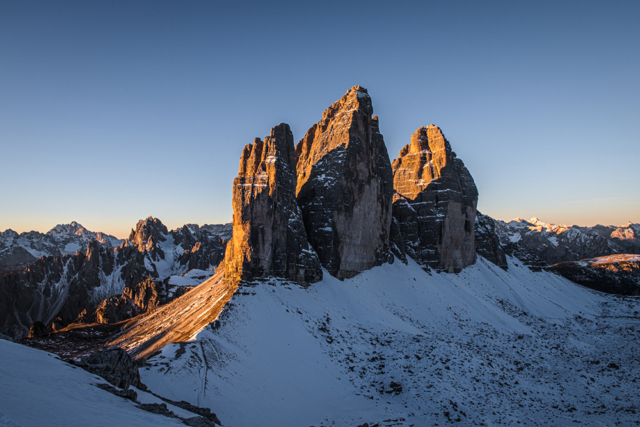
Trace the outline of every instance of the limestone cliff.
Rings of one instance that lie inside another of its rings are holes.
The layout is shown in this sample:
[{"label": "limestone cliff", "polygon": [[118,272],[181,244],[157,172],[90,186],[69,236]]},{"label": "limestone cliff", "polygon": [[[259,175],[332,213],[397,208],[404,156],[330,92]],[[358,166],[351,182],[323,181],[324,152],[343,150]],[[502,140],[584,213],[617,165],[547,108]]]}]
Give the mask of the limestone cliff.
[{"label": "limestone cliff", "polygon": [[239,173],[233,184],[233,235],[227,247],[225,258],[225,277],[236,284],[238,281],[271,276],[286,278],[305,285],[319,281],[322,277],[322,270],[317,256],[308,242],[300,210],[295,199],[296,180],[293,136],[287,124],[280,124],[271,130],[270,136],[266,137],[264,142],[258,139],[244,148],[240,161]]},{"label": "limestone cliff", "polygon": [[317,253],[323,266],[334,276],[340,279],[348,278],[391,259],[389,252],[390,229],[392,219],[391,208],[393,193],[393,179],[389,158],[383,138],[379,131],[377,117],[372,117],[373,109],[367,90],[356,85],[325,111],[321,121],[311,127],[296,147],[297,163],[297,202],[300,207],[309,241]]},{"label": "limestone cliff", "polygon": [[474,263],[476,259],[474,231],[478,193],[473,179],[461,160],[457,158],[450,145],[438,127],[432,125],[418,129],[412,136],[411,142],[400,151],[398,159],[393,161],[394,188],[396,192],[394,196],[393,215],[399,222],[407,253],[425,268],[433,268],[450,272],[458,272],[463,268]]},{"label": "limestone cliff", "polygon": [[495,222],[491,217],[484,215],[477,211],[475,226],[475,240],[477,253],[489,261],[505,270],[508,270],[508,265],[505,252],[500,244],[499,238],[495,229]]}]

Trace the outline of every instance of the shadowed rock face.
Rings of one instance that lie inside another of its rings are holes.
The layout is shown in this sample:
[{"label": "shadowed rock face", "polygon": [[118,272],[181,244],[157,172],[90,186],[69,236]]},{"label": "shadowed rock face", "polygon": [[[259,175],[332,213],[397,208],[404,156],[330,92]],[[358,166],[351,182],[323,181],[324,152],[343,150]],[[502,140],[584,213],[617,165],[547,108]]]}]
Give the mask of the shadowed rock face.
[{"label": "shadowed rock face", "polygon": [[150,217],[139,222],[128,239],[118,247],[112,248],[95,240],[91,240],[84,251],[71,255],[41,257],[21,271],[0,272],[0,327],[6,325],[17,325],[26,333],[30,325],[37,321],[58,329],[73,323],[114,322],[148,311],[179,296],[186,290],[168,283],[167,277],[194,268],[205,270],[217,265],[224,256],[226,242],[212,232],[211,227],[222,228],[217,226],[188,226],[170,232],[158,219]]},{"label": "shadowed rock face", "polygon": [[450,145],[438,127],[432,125],[418,129],[412,136],[411,142],[400,151],[398,159],[393,161],[394,187],[396,193],[394,197],[393,215],[399,222],[407,253],[425,268],[429,267],[450,272],[458,272],[463,268],[474,263],[476,259],[474,231],[478,193],[473,179],[461,160],[457,158]]},{"label": "shadowed rock face", "polygon": [[597,225],[592,227],[570,226],[562,224],[551,224],[543,222],[536,218],[525,220],[520,217],[508,222],[493,220],[500,243],[507,255],[516,257],[526,265],[537,267],[544,267],[563,262],[587,259],[608,255],[619,254],[640,254],[640,240],[636,236],[640,235],[640,224],[629,223],[621,226],[609,226]]},{"label": "shadowed rock face", "polygon": [[287,124],[280,124],[274,128],[264,142],[259,139],[244,148],[241,158],[238,177],[234,180],[233,195],[234,216],[233,221],[233,236],[227,247],[225,258],[225,277],[236,284],[238,281],[271,276],[283,277],[304,284],[314,283],[322,279],[322,270],[317,256],[308,242],[300,211],[295,199],[296,178],[295,169],[295,155],[292,132]]},{"label": "shadowed rock face", "polygon": [[564,262],[556,264],[547,269],[560,275],[578,284],[603,292],[615,294],[630,295],[640,295],[640,256],[632,254],[618,254],[577,261]]},{"label": "shadowed rock face", "polygon": [[379,132],[377,117],[372,117],[373,109],[367,90],[356,85],[325,111],[322,120],[310,128],[305,136],[296,147],[297,163],[297,202],[300,207],[309,241],[317,253],[323,266],[334,276],[340,279],[348,278],[391,259],[389,252],[390,229],[392,220],[391,207],[393,194],[392,173],[389,158],[382,136]]},{"label": "shadowed rock face", "polygon": [[102,301],[98,306],[94,312],[85,314],[85,323],[92,323],[93,321],[104,324],[115,323],[135,317],[140,314],[151,312],[155,310],[158,306],[163,305],[183,295],[193,287],[178,287],[169,285],[168,279],[161,281],[149,277],[141,282],[126,286],[121,295],[111,297]]},{"label": "shadowed rock face", "polygon": [[508,269],[506,255],[500,244],[499,238],[495,230],[495,222],[491,217],[484,215],[477,211],[475,226],[475,240],[477,253],[496,265],[506,270]]}]

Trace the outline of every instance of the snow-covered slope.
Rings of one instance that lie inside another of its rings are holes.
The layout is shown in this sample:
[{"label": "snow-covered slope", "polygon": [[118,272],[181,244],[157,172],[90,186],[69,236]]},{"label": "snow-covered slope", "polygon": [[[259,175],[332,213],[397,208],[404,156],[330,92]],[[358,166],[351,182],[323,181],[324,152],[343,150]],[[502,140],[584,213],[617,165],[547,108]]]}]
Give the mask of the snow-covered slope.
[{"label": "snow-covered slope", "polygon": [[[94,427],[135,426],[185,426],[181,421],[141,410],[131,401],[114,395],[95,386],[107,381],[81,369],[63,362],[54,355],[0,339],[0,353],[2,360],[0,367],[0,427],[71,427],[90,426]],[[155,403],[156,399],[152,396],[138,390],[139,402]],[[181,414],[179,408],[168,407],[180,416],[193,417],[191,413]]]},{"label": "snow-covered slope", "polygon": [[235,427],[263,425],[278,426],[360,425],[366,422],[384,425],[445,426],[449,420],[465,425],[583,425],[631,425],[638,422],[640,392],[635,381],[640,377],[639,300],[600,294],[547,272],[533,272],[511,257],[507,272],[482,259],[459,274],[426,274],[416,263],[383,265],[341,282],[326,274],[324,279],[307,289],[277,281],[240,287],[219,320],[201,332],[196,341],[169,345],[141,371],[143,382],[160,395],[214,408],[226,423]]}]

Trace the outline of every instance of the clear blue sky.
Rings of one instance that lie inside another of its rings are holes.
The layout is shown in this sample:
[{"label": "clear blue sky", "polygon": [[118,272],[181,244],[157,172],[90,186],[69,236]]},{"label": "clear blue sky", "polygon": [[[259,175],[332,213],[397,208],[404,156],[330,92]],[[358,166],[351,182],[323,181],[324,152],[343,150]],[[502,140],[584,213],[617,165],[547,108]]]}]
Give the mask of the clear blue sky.
[{"label": "clear blue sky", "polygon": [[156,216],[172,229],[186,223],[217,223],[231,221],[231,187],[242,148],[282,121],[290,124],[297,142],[324,110],[356,83],[368,88],[392,160],[418,127],[433,123],[441,128],[474,177],[480,193],[479,210],[500,219],[537,216],[548,222],[587,225],[640,221],[640,2],[588,1],[515,2],[509,1],[376,2],[334,1],[299,2],[183,1],[112,2],[0,0],[0,230],[41,231],[75,220],[92,230],[102,230],[123,238],[141,217]]}]

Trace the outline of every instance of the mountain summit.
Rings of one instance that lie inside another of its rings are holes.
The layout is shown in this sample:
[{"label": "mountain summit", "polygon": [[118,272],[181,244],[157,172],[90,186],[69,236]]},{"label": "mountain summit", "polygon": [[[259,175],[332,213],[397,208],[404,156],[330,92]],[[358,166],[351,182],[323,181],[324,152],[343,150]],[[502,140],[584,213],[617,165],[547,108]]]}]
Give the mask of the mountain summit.
[{"label": "mountain summit", "polygon": [[430,267],[450,272],[458,272],[465,267],[474,263],[476,259],[475,236],[475,221],[478,192],[472,177],[462,161],[458,159],[439,127],[432,125],[418,129],[411,137],[411,142],[400,150],[399,158],[393,161],[393,166],[395,195],[393,209],[394,216],[399,222],[408,254],[424,267]]},{"label": "mountain summit", "polygon": [[233,184],[233,202],[234,214],[233,236],[227,247],[225,258],[226,279],[236,282],[271,276],[286,278],[304,284],[314,283],[322,278],[321,266],[317,256],[309,244],[302,219],[301,213],[295,199],[296,175],[295,153],[292,132],[287,124],[278,124],[263,141],[256,137],[254,144],[245,146],[240,161],[239,173]]},{"label": "mountain summit", "polygon": [[389,245],[393,188],[391,166],[383,138],[379,131],[377,116],[372,117],[373,111],[371,98],[366,89],[360,86],[354,86],[341,98],[324,111],[321,121],[311,127],[296,147],[297,163],[297,202],[300,207],[309,241],[318,255],[323,266],[335,277],[342,279],[352,277],[363,271],[390,260]]}]

